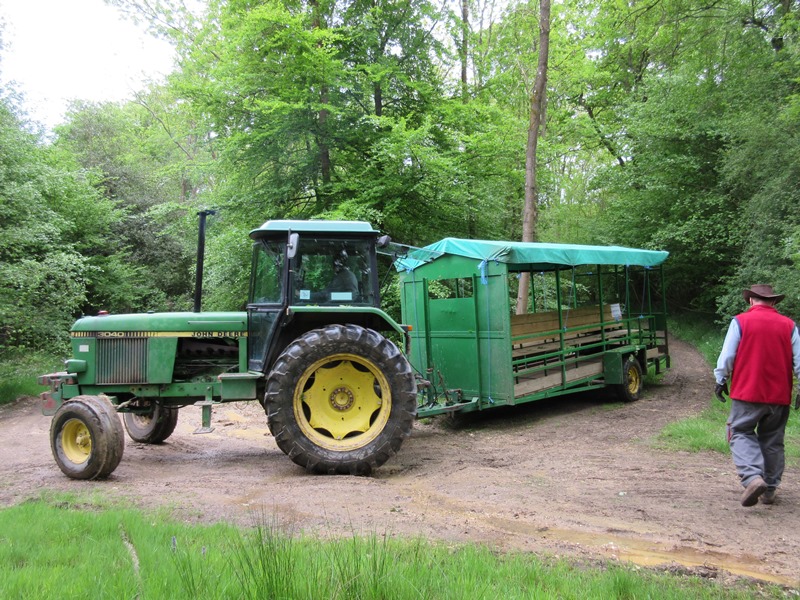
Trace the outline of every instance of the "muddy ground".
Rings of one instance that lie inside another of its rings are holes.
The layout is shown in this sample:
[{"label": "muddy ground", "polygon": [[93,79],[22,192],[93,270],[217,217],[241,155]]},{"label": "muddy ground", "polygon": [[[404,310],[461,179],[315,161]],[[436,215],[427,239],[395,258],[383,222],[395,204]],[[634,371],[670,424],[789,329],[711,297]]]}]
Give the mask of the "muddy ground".
[{"label": "muddy ground", "polygon": [[729,456],[707,452],[696,454],[659,449],[655,439],[665,424],[698,413],[712,401],[713,377],[699,354],[680,341],[671,342],[673,366],[660,385],[647,387],[641,401],[624,405],[607,395],[588,393],[463,417],[455,422],[445,417],[418,423],[399,453],[371,477],[309,476],[278,449],[267,428],[265,416],[257,403],[227,404],[214,410],[211,434],[193,435],[202,418],[196,408],[182,409],[176,433],[162,445],[150,446],[127,441],[122,463],[107,481],[86,482],[71,480],[62,475],[51,455],[48,437],[50,418],[41,415],[35,399],[24,399],[0,409],[0,506],[8,506],[39,495],[45,490],[99,494],[145,508],[166,507],[176,518],[191,522],[230,521],[249,524],[266,517],[301,531],[324,536],[354,532],[426,537],[447,542],[480,542],[501,550],[523,550],[558,556],[613,558],[642,565],[664,565],[717,578],[746,576],[800,588],[800,467],[788,466],[777,504],[744,508],[738,503],[741,491]]}]

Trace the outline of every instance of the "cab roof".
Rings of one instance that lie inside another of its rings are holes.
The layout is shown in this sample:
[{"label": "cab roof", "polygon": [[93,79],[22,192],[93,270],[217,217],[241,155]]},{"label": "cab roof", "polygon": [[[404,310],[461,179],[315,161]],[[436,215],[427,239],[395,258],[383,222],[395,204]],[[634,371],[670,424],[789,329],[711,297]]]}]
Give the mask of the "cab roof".
[{"label": "cab roof", "polygon": [[379,231],[373,229],[370,223],[363,221],[325,220],[269,220],[260,227],[251,231],[249,235],[254,239],[265,237],[270,237],[276,234],[301,233],[319,233],[340,235],[357,234],[379,235]]}]

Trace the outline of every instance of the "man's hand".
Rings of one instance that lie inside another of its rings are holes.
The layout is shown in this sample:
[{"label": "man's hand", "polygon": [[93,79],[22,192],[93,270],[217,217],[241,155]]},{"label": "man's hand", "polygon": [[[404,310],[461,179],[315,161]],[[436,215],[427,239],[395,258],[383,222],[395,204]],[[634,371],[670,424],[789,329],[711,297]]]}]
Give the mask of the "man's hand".
[{"label": "man's hand", "polygon": [[715,387],[715,392],[714,390],[715,395],[719,401],[725,403],[726,401],[725,395],[728,395],[728,391],[727,382],[722,383],[717,383]]}]

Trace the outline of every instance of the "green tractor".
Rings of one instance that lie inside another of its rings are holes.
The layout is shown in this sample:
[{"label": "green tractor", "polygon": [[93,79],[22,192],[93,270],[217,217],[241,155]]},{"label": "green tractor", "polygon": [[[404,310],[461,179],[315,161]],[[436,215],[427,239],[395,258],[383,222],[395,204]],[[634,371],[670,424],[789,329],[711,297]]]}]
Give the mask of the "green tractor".
[{"label": "green tractor", "polygon": [[211,408],[221,402],[260,399],[277,445],[296,463],[315,473],[368,474],[395,454],[412,429],[418,401],[414,373],[403,352],[383,333],[394,332],[401,341],[408,331],[381,310],[376,252],[380,234],[367,223],[324,221],[270,221],[250,233],[254,243],[249,303],[245,312],[196,312],[102,315],[80,318],[71,329],[72,358],[66,361],[66,371],[42,376],[38,381],[50,389],[42,394],[44,414],[53,415],[50,438],[54,458],[65,475],[78,479],[104,478],[114,471],[123,456],[125,430],[134,441],[157,445],[174,432],[180,407],[200,405],[203,423],[196,433],[211,432]]},{"label": "green tractor", "polygon": [[[104,478],[115,470],[124,452],[124,428],[135,441],[158,445],[174,432],[180,407],[201,406],[202,423],[196,433],[210,432],[212,407],[225,401],[260,400],[278,447],[299,465],[314,473],[369,474],[395,454],[409,435],[415,418],[485,410],[607,388],[625,403],[639,399],[647,372],[660,373],[670,365],[663,268],[668,252],[632,248],[474,240],[447,238],[421,249],[396,245],[365,222],[321,221],[269,221],[249,235],[255,241],[247,312],[200,312],[197,296],[194,312],[84,317],[71,329],[72,358],[66,361],[66,371],[42,376],[44,413],[53,415],[50,437],[54,458],[65,475],[79,479]],[[377,253],[390,254],[397,269],[403,322],[400,326],[380,308]],[[517,298],[521,275],[530,278],[528,299]]]}]

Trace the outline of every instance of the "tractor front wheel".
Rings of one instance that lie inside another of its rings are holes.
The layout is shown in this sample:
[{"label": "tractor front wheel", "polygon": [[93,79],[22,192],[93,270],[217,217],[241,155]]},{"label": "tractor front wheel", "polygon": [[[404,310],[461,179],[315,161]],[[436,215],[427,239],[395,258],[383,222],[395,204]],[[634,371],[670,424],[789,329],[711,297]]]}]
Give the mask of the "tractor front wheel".
[{"label": "tractor front wheel", "polygon": [[164,441],[174,432],[178,419],[178,409],[165,407],[161,404],[146,400],[136,400],[131,406],[149,409],[149,412],[141,414],[137,413],[123,413],[123,422],[129,436],[135,441],[150,444],[158,444]]},{"label": "tractor front wheel", "polygon": [[264,403],[270,429],[278,446],[296,463],[313,473],[366,475],[393,456],[410,433],[416,413],[416,382],[408,361],[395,345],[378,332],[355,325],[330,325],[304,334],[289,344],[276,361],[267,381]]},{"label": "tractor front wheel", "polygon": [[105,478],[113,472],[121,460],[124,449],[124,432],[116,411],[106,398],[99,396],[77,396],[58,407],[52,421],[50,431],[50,439],[52,452],[57,464],[64,474],[73,479],[98,479]]}]

